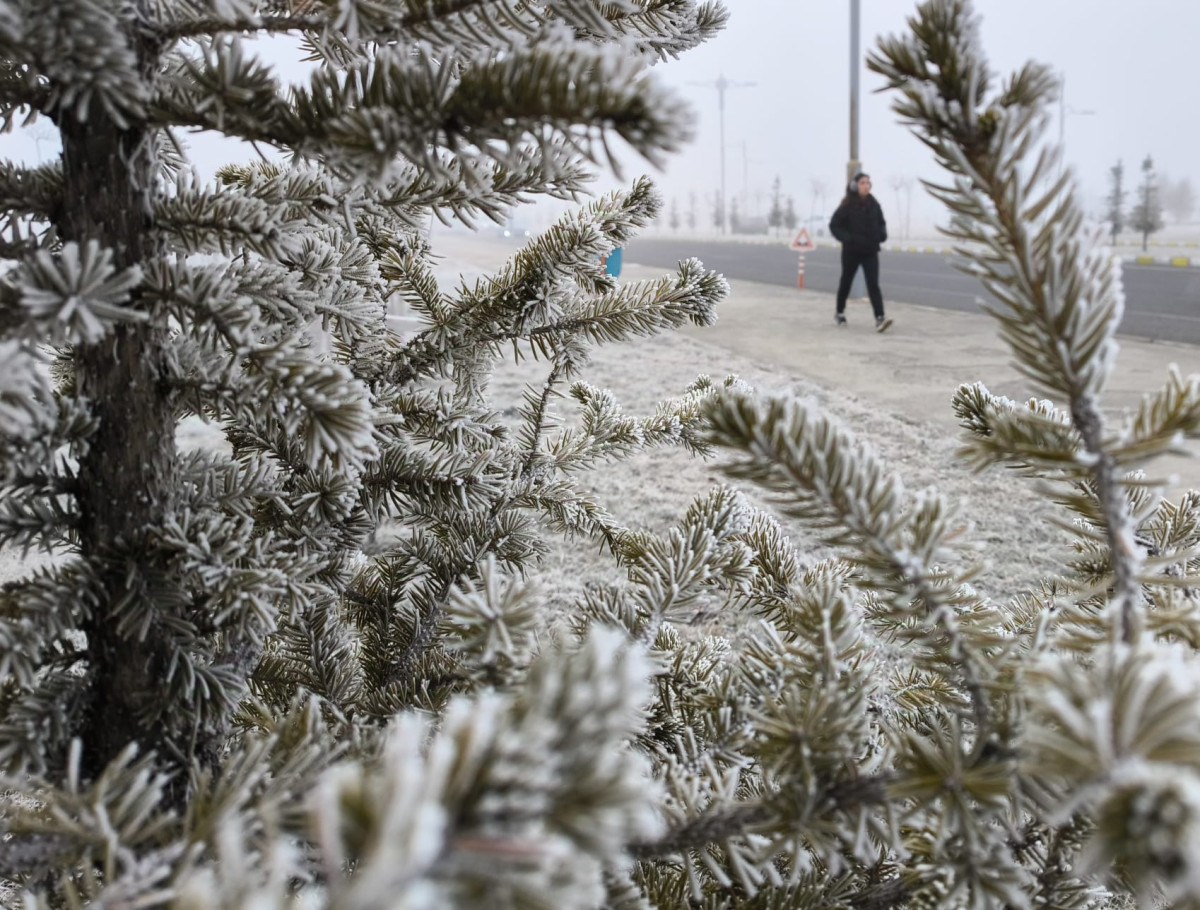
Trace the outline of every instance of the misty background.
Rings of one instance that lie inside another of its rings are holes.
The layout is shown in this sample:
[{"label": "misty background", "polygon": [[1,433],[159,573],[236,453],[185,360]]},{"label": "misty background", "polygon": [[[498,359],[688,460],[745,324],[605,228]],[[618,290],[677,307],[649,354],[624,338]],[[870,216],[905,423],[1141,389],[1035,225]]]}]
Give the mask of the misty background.
[{"label": "misty background", "polygon": [[[770,206],[772,182],[778,177],[783,195],[792,197],[799,217],[828,216],[842,194],[849,152],[850,10],[849,0],[733,0],[729,26],[719,38],[658,69],[660,76],[690,103],[696,115],[696,140],[654,177],[670,204],[674,199],[682,214],[696,193],[703,227],[707,227],[721,178],[717,78],[748,85],[725,90],[726,191],[744,216],[765,215]],[[1057,142],[1061,122],[1066,162],[1077,175],[1080,201],[1088,212],[1101,216],[1112,166],[1122,159],[1128,202],[1140,180],[1142,159],[1151,154],[1162,191],[1184,178],[1197,187],[1200,93],[1197,75],[1200,4],[1190,0],[976,0],[982,45],[994,73],[1003,77],[1030,59],[1049,65],[1065,79],[1064,105],[1052,105],[1047,138]],[[918,178],[944,180],[925,146],[896,121],[881,78],[867,71],[863,61],[880,36],[902,32],[917,3],[906,0],[860,0],[860,98],[859,155],[888,218],[892,239],[902,238],[906,220],[912,236],[929,236],[944,213],[917,183]]]},{"label": "misty background", "polygon": [[[620,178],[602,172],[594,185],[597,192],[624,186],[640,173],[649,173],[685,225],[688,209],[695,209],[698,230],[712,230],[712,214],[721,181],[718,79],[725,78],[725,178],[727,194],[743,219],[766,216],[777,178],[782,198],[791,197],[801,222],[823,227],[844,189],[849,148],[850,0],[728,0],[730,24],[718,38],[652,71],[691,111],[696,138],[660,171],[628,154]],[[1002,77],[1030,58],[1049,65],[1065,79],[1064,104],[1051,106],[1047,139],[1063,137],[1066,162],[1077,175],[1080,200],[1087,212],[1102,217],[1112,166],[1122,160],[1128,205],[1141,179],[1141,163],[1148,154],[1153,158],[1162,202],[1185,179],[1194,191],[1200,183],[1197,68],[1200,2],[1185,0],[976,0],[982,43],[994,72]],[[902,32],[916,0],[861,0],[859,156],[887,216],[892,239],[931,236],[943,213],[917,181],[942,179],[927,149],[898,123],[879,79],[863,63],[881,35]],[[0,137],[0,156],[33,164],[58,154],[57,135],[51,123],[43,122]],[[251,159],[260,153],[243,144],[192,133],[187,139],[194,165],[205,178],[223,163]],[[256,42],[256,53],[279,66],[282,79],[303,80],[307,69],[295,44],[269,40]],[[530,228],[542,228],[568,206],[549,199],[512,216]],[[1200,203],[1187,220],[1196,223],[1183,233],[1200,235]],[[1180,228],[1166,205],[1168,231]]]}]

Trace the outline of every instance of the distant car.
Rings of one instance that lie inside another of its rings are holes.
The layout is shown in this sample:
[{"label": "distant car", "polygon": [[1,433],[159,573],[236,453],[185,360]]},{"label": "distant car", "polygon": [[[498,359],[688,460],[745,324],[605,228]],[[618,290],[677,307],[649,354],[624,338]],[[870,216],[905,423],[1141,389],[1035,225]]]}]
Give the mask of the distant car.
[{"label": "distant car", "polygon": [[514,237],[532,237],[532,232],[527,228],[512,224],[507,224],[502,230],[503,236],[507,238]]}]

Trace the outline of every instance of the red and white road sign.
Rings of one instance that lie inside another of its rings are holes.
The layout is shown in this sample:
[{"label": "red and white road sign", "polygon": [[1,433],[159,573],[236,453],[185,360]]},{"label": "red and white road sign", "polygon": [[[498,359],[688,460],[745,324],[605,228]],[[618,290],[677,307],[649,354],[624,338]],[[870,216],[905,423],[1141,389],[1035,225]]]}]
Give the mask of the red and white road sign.
[{"label": "red and white road sign", "polygon": [[816,248],[806,228],[801,228],[791,243],[791,249],[803,252],[812,251]]}]

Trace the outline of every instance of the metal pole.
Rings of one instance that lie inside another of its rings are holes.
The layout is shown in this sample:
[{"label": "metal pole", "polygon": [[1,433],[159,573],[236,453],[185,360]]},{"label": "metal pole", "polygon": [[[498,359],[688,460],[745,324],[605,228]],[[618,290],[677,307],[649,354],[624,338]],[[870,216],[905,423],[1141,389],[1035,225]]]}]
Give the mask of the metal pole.
[{"label": "metal pole", "polygon": [[1060,91],[1059,104],[1060,108],[1058,144],[1059,150],[1059,176],[1061,177],[1065,169],[1065,120],[1067,115],[1079,115],[1086,116],[1095,115],[1095,111],[1091,109],[1075,109],[1065,104],[1065,71],[1060,78]]},{"label": "metal pole", "polygon": [[692,82],[688,84],[696,85],[715,86],[718,90],[720,146],[720,165],[721,173],[720,196],[719,203],[722,217],[720,226],[723,233],[728,233],[728,206],[726,182],[726,157],[724,115],[725,106],[724,102],[725,90],[729,88],[751,87],[757,84],[753,82],[732,82],[726,79],[722,73],[715,82],[707,83]]},{"label": "metal pole", "polygon": [[745,215],[748,217],[750,212],[748,189],[748,157],[747,142],[743,140],[743,207]]},{"label": "metal pole", "polygon": [[722,73],[718,78],[716,82],[719,100],[720,163],[721,174],[720,187],[721,194],[719,202],[722,217],[721,234],[728,234],[728,201],[726,191],[726,160],[724,102],[725,92],[728,84]]},{"label": "metal pole", "polygon": [[859,54],[860,0],[851,0],[850,11],[850,143],[847,182],[862,168],[859,158],[859,74],[860,67]]}]

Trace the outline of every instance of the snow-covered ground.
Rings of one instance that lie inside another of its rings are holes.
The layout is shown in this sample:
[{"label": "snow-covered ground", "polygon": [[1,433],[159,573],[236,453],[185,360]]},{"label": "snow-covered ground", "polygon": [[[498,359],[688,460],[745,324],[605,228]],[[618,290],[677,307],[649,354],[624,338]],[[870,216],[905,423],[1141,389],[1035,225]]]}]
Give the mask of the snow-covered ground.
[{"label": "snow-covered ground", "polygon": [[[976,587],[1001,601],[1027,589],[1062,562],[1064,537],[1047,522],[1044,504],[1023,481],[999,470],[974,475],[955,458],[956,440],[932,424],[921,424],[890,414],[846,394],[765,366],[733,359],[728,352],[689,338],[669,335],[598,349],[583,376],[590,384],[611,389],[627,414],[650,415],[657,401],[679,395],[697,375],[705,373],[716,379],[734,373],[760,391],[793,395],[817,403],[863,439],[903,478],[907,490],[935,486],[958,508],[975,552],[972,557],[985,567]],[[594,469],[583,483],[626,526],[660,532],[680,520],[692,499],[723,479],[718,470],[719,456],[706,462],[678,450],[664,449],[643,453],[628,461]],[[597,554],[595,544],[587,541],[559,541],[535,578],[549,598],[564,606],[584,586],[616,578],[608,555]],[[517,400],[523,382],[541,383],[546,365],[527,362],[500,370],[492,387],[497,400]],[[798,525],[781,520],[806,562],[834,555]],[[751,487],[743,487],[753,502],[762,500]],[[559,406],[566,417],[572,402],[568,400]],[[720,618],[697,616],[697,622]]]},{"label": "snow-covered ground", "polygon": [[[649,415],[660,400],[678,396],[701,373],[719,379],[732,373],[762,392],[787,394],[812,401],[842,421],[858,438],[866,441],[903,480],[907,490],[934,486],[958,509],[976,560],[984,568],[975,585],[983,592],[1001,601],[1028,590],[1066,558],[1065,535],[1050,524],[1042,498],[1034,495],[1029,484],[1000,469],[975,475],[956,457],[957,439],[932,423],[914,421],[798,375],[743,358],[703,340],[671,333],[597,348],[580,379],[612,391],[628,415]],[[693,498],[724,479],[717,468],[718,458],[706,462],[675,449],[660,449],[590,471],[583,484],[628,527],[661,532],[679,521]],[[598,554],[592,541],[558,541],[535,577],[544,593],[560,607],[570,602],[585,586],[619,578],[608,555]],[[519,401],[524,383],[540,387],[548,366],[528,360],[499,368],[491,387],[498,411]],[[443,287],[451,287],[459,274],[472,279],[515,250],[495,247],[495,261],[445,259],[436,270]],[[805,560],[815,561],[833,554],[795,524],[781,520]],[[559,412],[569,423],[572,400],[560,400]],[[699,615],[695,621],[706,625],[721,618]],[[760,500],[753,488],[743,487],[752,501]],[[457,243],[434,244],[453,253]],[[469,248],[479,257],[481,248],[474,243]]]},{"label": "snow-covered ground", "polygon": [[[837,417],[860,438],[870,441],[879,455],[903,477],[907,489],[934,486],[957,505],[983,570],[977,586],[1002,600],[1029,587],[1063,560],[1062,537],[1046,520],[1043,504],[1022,480],[998,470],[976,475],[962,466],[954,454],[958,442],[940,427],[907,419],[869,405],[848,394],[766,365],[752,362],[696,338],[670,334],[596,349],[581,379],[613,391],[628,414],[652,414],[656,402],[679,395],[700,373],[720,378],[733,373],[761,391],[782,393],[812,400]],[[626,526],[662,531],[680,519],[692,499],[722,479],[714,463],[697,459],[680,450],[662,449],[641,454],[628,461],[594,469],[583,482]],[[592,541],[559,541],[535,576],[547,597],[561,605],[571,601],[586,585],[617,578],[610,556],[598,553]],[[524,383],[542,384],[546,368],[543,362],[501,366],[491,387],[497,411],[518,404]],[[0,581],[12,580],[46,557],[10,551],[0,553]],[[482,273],[476,264],[446,258],[436,269],[445,288],[460,274],[468,278]],[[808,561],[831,555],[801,529],[784,524]],[[188,426],[180,434],[181,444],[191,446],[212,438],[212,429]],[[558,402],[564,418],[569,421],[572,401]]]}]

